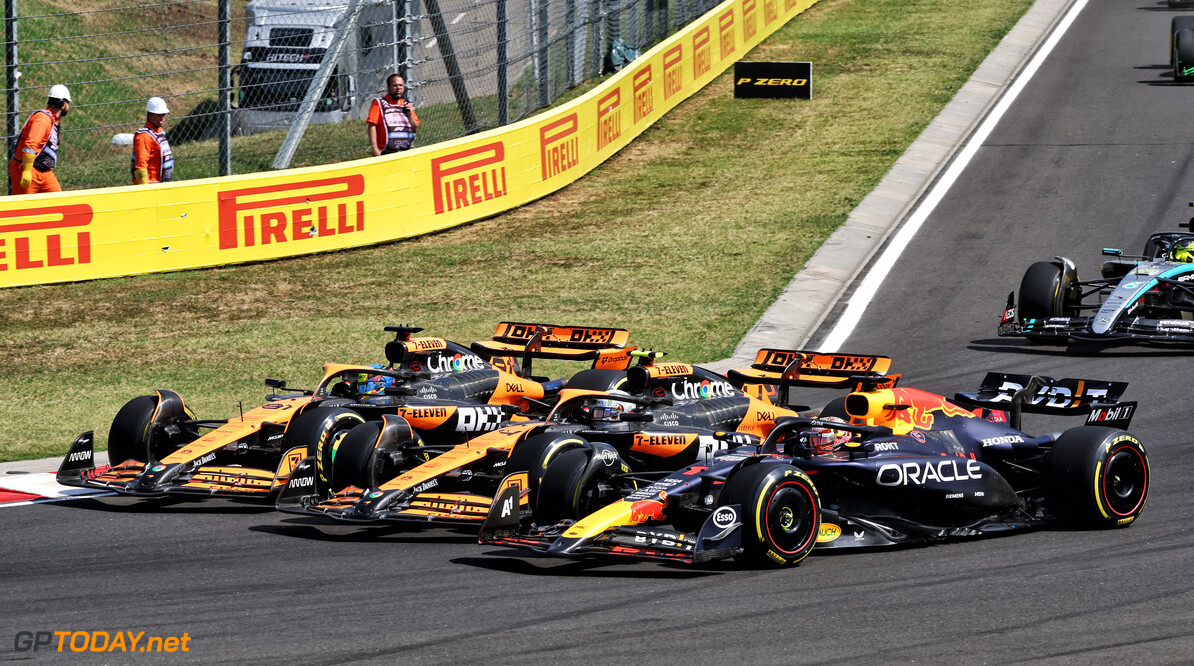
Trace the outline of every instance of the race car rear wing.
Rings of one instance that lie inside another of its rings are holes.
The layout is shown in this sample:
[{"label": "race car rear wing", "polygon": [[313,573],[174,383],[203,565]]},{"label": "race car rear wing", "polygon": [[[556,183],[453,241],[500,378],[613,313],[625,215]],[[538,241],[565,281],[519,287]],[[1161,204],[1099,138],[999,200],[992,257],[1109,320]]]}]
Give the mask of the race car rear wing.
[{"label": "race car rear wing", "polygon": [[775,386],[776,404],[787,405],[791,403],[787,394],[789,389],[796,386],[830,388],[852,387],[856,391],[895,387],[900,374],[889,374],[891,359],[885,356],[846,354],[831,354],[808,351],[771,349],[765,348],[757,351],[754,363],[748,369],[730,369],[726,376],[735,386],[746,387],[753,385]]},{"label": "race car rear wing", "polygon": [[1045,376],[1011,374],[988,372],[977,392],[960,392],[955,395],[955,401],[970,406],[1010,411],[1010,425],[1019,430],[1021,414],[1025,412],[1052,415],[1087,414],[1087,425],[1102,425],[1125,429],[1129,426],[1137,405],[1136,401],[1118,402],[1128,384],[1123,382],[1067,378],[1056,380]]},{"label": "race car rear wing", "polygon": [[593,360],[593,368],[623,370],[630,366],[631,360],[629,352],[636,347],[627,347],[629,333],[626,329],[561,326],[534,323],[500,322],[491,340],[474,342],[469,347],[485,360],[493,363],[495,358],[508,357],[523,359],[521,376],[531,377],[531,358],[584,361]]}]

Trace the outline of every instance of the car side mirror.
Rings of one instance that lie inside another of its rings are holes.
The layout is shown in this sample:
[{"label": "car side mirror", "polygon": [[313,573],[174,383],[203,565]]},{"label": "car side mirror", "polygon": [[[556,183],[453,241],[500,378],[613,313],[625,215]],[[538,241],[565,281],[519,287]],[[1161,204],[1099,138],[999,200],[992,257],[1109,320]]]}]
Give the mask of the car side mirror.
[{"label": "car side mirror", "polygon": [[1116,256],[1118,257],[1123,255],[1123,250],[1115,248],[1102,248],[1102,254],[1106,256]]}]

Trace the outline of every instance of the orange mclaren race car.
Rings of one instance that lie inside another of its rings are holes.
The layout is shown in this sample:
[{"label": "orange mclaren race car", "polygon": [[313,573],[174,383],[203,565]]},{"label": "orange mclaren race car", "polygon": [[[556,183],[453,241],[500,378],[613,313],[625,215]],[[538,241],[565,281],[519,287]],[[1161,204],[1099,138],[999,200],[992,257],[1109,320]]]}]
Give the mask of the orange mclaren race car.
[{"label": "orange mclaren race car", "polygon": [[[106,489],[129,495],[187,494],[268,497],[285,484],[298,462],[318,451],[332,451],[354,426],[388,417],[402,422],[415,434],[436,442],[462,443],[475,435],[494,430],[513,415],[545,415],[565,382],[532,375],[532,358],[593,361],[593,368],[577,374],[576,383],[601,388],[622,379],[630,361],[626,330],[501,322],[492,340],[474,343],[471,349],[439,337],[411,337],[423,329],[411,327],[385,327],[396,336],[384,347],[389,366],[324,365],[324,376],[314,389],[267,396],[265,405],[228,420],[198,420],[176,392],[164,390],[128,401],[117,414],[108,433],[109,467],[95,467],[92,431],[77,436],[56,476],[61,484]],[[266,379],[267,386],[287,392],[285,381]],[[420,463],[430,458],[432,448],[414,453]]]},{"label": "orange mclaren race car", "polygon": [[759,386],[748,392],[734,387],[724,376],[686,363],[655,362],[658,352],[630,352],[641,360],[610,391],[569,383],[552,412],[541,422],[510,423],[449,450],[412,469],[402,469],[415,452],[437,447],[425,445],[401,419],[391,416],[353,429],[329,454],[302,462],[277,500],[277,508],[287,512],[322,515],[348,521],[426,521],[479,524],[489,511],[495,495],[511,485],[522,490],[533,489],[554,460],[569,451],[582,451],[598,484],[611,477],[633,485],[707,458],[722,449],[760,443],[781,416],[796,416],[798,412],[774,406]]},{"label": "orange mclaren race car", "polygon": [[[912,388],[895,387],[897,377],[857,376],[854,392],[827,405],[816,418],[781,418],[761,444],[716,453],[710,460],[679,469],[642,488],[596,464],[581,451],[568,451],[554,459],[524,502],[518,488],[503,487],[480,533],[480,542],[509,545],[561,557],[632,557],[691,563],[734,556],[776,566],[797,564],[815,548],[871,547],[1026,530],[1053,523],[1078,527],[1113,528],[1130,525],[1144,508],[1150,480],[1149,462],[1140,441],[1122,429],[1129,424],[1136,403],[1117,403],[1125,383],[988,373],[977,393],[960,393],[953,399]],[[1034,437],[1020,430],[1020,413],[1086,414],[1086,425]],[[785,383],[801,382],[799,374],[779,375],[758,366],[729,377],[754,382],[769,374]],[[871,365],[862,357],[846,358],[841,365]]]}]

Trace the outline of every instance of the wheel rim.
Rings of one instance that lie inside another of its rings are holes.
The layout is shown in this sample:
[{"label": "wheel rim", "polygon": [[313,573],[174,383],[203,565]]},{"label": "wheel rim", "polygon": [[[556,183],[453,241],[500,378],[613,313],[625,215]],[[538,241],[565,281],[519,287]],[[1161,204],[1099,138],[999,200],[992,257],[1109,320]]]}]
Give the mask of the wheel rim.
[{"label": "wheel rim", "polygon": [[816,530],[814,526],[818,519],[816,504],[808,490],[803,485],[793,481],[788,481],[777,486],[767,503],[767,528],[769,540],[778,551],[788,554],[800,553],[807,546],[810,540],[815,538]]},{"label": "wheel rim", "polygon": [[1117,516],[1129,516],[1138,511],[1143,503],[1148,481],[1147,464],[1142,453],[1134,447],[1124,446],[1114,451],[1108,459],[1103,476],[1102,489],[1108,508]]}]

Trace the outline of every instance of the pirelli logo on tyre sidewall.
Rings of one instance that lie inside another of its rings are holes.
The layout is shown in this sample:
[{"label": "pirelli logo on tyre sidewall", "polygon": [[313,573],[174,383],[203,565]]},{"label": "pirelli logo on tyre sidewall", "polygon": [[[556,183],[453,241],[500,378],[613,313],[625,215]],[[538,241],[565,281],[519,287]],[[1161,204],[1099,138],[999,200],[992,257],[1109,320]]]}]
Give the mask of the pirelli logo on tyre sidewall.
[{"label": "pirelli logo on tyre sidewall", "polygon": [[432,159],[431,163],[434,209],[436,215],[464,208],[505,196],[508,191],[506,176],[504,142],[497,141]]},{"label": "pirelli logo on tyre sidewall", "polygon": [[683,89],[683,44],[677,44],[664,53],[662,59],[663,96],[666,101]]},{"label": "pirelli logo on tyre sidewall", "polygon": [[712,65],[711,50],[711,35],[709,27],[707,26],[696,31],[693,35],[693,74],[694,80],[702,76],[710,71]]},{"label": "pirelli logo on tyre sidewall", "polygon": [[364,177],[358,173],[344,176],[222,191],[217,194],[218,208],[219,250],[225,250],[362,232],[365,226]]},{"label": "pirelli logo on tyre sidewall", "polygon": [[744,40],[749,41],[757,34],[758,28],[756,10],[756,0],[743,0],[742,4],[743,20],[743,30]]},{"label": "pirelli logo on tyre sidewall", "polygon": [[574,113],[539,127],[541,170],[542,180],[546,180],[576,167],[579,163],[579,151],[578,114]]},{"label": "pirelli logo on tyre sidewall", "polygon": [[634,120],[635,125],[651,114],[654,110],[654,90],[651,66],[648,64],[638,71],[634,73],[632,81]]},{"label": "pirelli logo on tyre sidewall", "polygon": [[736,45],[734,31],[734,11],[732,7],[718,17],[720,50],[720,59],[724,60],[734,53]]},{"label": "pirelli logo on tyre sidewall", "polygon": [[83,228],[91,223],[93,216],[92,208],[86,204],[63,205],[6,211],[0,211],[0,271],[40,269],[91,263],[91,233]]},{"label": "pirelli logo on tyre sidewall", "polygon": [[597,116],[598,150],[603,149],[607,146],[614,143],[621,135],[621,87],[615,87],[612,91],[600,98],[597,103]]}]

